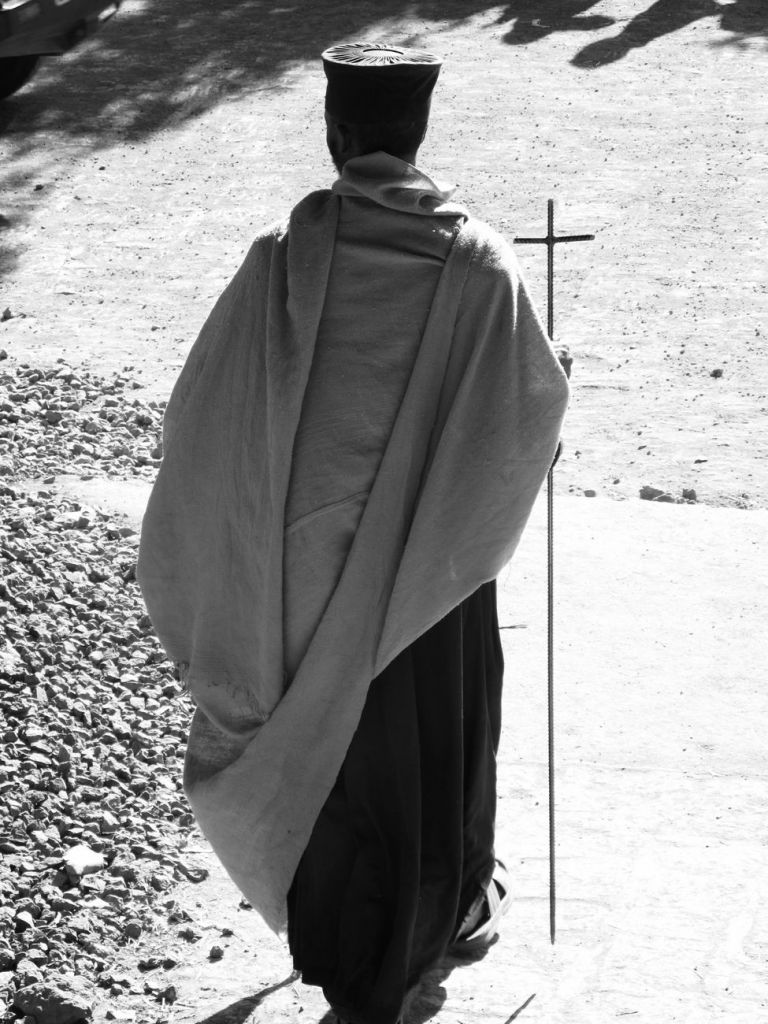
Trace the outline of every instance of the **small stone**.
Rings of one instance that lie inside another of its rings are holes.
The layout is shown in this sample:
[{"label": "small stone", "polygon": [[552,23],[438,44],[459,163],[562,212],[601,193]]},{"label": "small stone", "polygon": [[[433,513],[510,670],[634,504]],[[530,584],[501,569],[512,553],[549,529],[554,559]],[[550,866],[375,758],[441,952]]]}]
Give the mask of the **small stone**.
[{"label": "small stone", "polygon": [[181,861],[177,861],[175,866],[179,873],[189,881],[195,883],[200,883],[206,880],[209,876],[209,870],[203,867],[192,867],[188,866]]},{"label": "small stone", "polygon": [[138,969],[143,972],[156,970],[162,966],[163,964],[162,958],[155,956],[152,956],[143,958],[138,961]]},{"label": "small stone", "polygon": [[155,997],[158,1002],[172,1004],[177,1000],[178,996],[177,991],[174,985],[170,985],[156,993]]},{"label": "small stone", "polygon": [[101,870],[105,864],[104,856],[83,843],[68,850],[65,854],[63,860],[65,870],[72,880],[78,880],[84,876]]},{"label": "small stone", "polygon": [[41,968],[25,957],[23,957],[18,962],[16,966],[16,973],[17,983],[22,987],[30,986],[42,981],[43,977],[43,972]]},{"label": "small stone", "polygon": [[724,372],[722,368],[714,368],[710,373],[710,377],[717,379],[722,377]]},{"label": "small stone", "polygon": [[13,315],[9,307],[6,307],[4,311],[0,315],[0,322],[5,322],[13,317]]},{"label": "small stone", "polygon": [[92,1017],[95,1002],[93,990],[81,979],[70,976],[33,984],[20,989],[14,996],[13,1006],[25,1015],[34,1018],[38,1024],[76,1024]]},{"label": "small stone", "polygon": [[102,835],[112,835],[118,830],[120,823],[118,819],[114,815],[107,811],[104,811],[99,817],[98,822],[99,830]]},{"label": "small stone", "polygon": [[583,492],[584,496],[590,498],[596,497],[597,492],[593,489],[585,489]]},{"label": "small stone", "polygon": [[135,864],[125,859],[121,859],[120,854],[110,863],[109,871],[113,876],[121,878],[127,883],[131,884],[136,882],[138,877],[137,869]]},{"label": "small stone", "polygon": [[123,933],[127,938],[138,939],[141,935],[143,930],[141,922],[137,919],[132,919],[127,921],[123,929]]},{"label": "small stone", "polygon": [[208,958],[212,961],[216,961],[222,959],[224,955],[224,950],[220,946],[216,945],[209,950]]},{"label": "small stone", "polygon": [[646,485],[641,488],[639,495],[641,499],[646,500],[665,502],[674,502],[674,498],[666,492],[658,488]]},{"label": "small stone", "polygon": [[50,826],[46,829],[32,830],[29,835],[42,852],[47,852],[53,854],[60,850],[60,834],[54,826]]},{"label": "small stone", "polygon": [[99,979],[99,986],[110,990],[110,994],[115,995],[121,995],[131,989],[131,979],[107,971],[102,973]]},{"label": "small stone", "polygon": [[78,910],[79,905],[77,899],[71,897],[67,894],[52,897],[49,901],[49,906],[55,913],[72,914]]},{"label": "small stone", "polygon": [[682,496],[684,500],[692,502],[697,502],[697,493],[695,489],[682,489]]}]

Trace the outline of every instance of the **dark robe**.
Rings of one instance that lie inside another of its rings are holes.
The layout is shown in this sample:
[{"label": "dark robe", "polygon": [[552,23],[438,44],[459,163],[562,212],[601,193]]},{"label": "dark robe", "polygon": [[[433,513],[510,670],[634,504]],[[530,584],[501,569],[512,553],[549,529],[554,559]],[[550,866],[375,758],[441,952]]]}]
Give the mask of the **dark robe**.
[{"label": "dark robe", "polygon": [[322,986],[329,1003],[340,1016],[357,1024],[393,1024],[399,1018],[406,993],[442,955],[477,894],[489,881],[494,865],[496,754],[499,738],[503,662],[497,621],[495,581],[482,586],[398,656],[371,684],[360,722],[335,785],[319,816],[288,897],[289,939],[295,965],[306,983]]}]

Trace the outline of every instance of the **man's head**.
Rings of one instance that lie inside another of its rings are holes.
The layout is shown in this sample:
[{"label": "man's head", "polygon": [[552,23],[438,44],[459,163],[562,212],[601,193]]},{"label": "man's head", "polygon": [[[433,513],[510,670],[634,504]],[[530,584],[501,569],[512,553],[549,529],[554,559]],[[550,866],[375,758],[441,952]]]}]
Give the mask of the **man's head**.
[{"label": "man's head", "polygon": [[335,46],[323,53],[324,68],[328,82],[326,94],[327,146],[338,170],[351,158],[380,150],[413,163],[426,131],[432,93],[441,67],[441,60],[435,54],[384,43],[357,43]]},{"label": "man's head", "polygon": [[356,124],[346,121],[336,121],[326,112],[326,137],[327,145],[336,169],[340,173],[347,160],[370,153],[382,151],[412,164],[415,163],[418,150],[426,133],[427,121],[402,120]]}]

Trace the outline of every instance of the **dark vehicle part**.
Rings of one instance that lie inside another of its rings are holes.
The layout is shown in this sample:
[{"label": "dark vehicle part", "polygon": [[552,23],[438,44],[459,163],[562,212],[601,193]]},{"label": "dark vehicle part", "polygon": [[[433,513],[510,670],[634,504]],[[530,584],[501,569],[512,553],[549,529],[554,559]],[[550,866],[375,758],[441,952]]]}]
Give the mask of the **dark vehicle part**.
[{"label": "dark vehicle part", "polygon": [[118,10],[120,0],[0,0],[0,99],[9,96],[23,86],[34,71],[39,55],[58,55],[64,53],[96,30]]},{"label": "dark vehicle part", "polygon": [[0,58],[0,99],[6,98],[22,87],[32,75],[40,58],[36,55],[22,55],[12,57]]}]

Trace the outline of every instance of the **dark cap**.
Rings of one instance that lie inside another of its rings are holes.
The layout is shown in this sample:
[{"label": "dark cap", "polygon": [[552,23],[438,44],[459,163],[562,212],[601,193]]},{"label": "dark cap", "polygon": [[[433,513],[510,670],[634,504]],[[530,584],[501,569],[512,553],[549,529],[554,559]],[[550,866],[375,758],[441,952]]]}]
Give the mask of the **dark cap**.
[{"label": "dark cap", "polygon": [[327,49],[322,56],[327,81],[326,112],[336,120],[356,124],[370,124],[409,118],[415,121],[427,121],[431,97],[442,63],[441,58],[432,53],[383,42],[341,44]]}]

